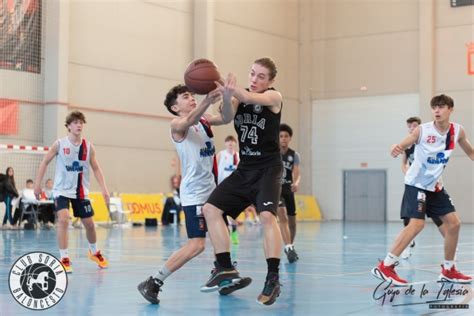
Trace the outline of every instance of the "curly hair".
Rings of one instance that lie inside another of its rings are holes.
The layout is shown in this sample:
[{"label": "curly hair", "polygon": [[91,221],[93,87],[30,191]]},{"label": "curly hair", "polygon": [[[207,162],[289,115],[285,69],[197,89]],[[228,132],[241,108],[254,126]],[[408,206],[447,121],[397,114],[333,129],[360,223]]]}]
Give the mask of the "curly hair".
[{"label": "curly hair", "polygon": [[281,124],[280,125],[280,132],[287,132],[290,136],[291,137],[293,136],[293,132],[292,128],[288,125],[284,123],[283,123]]},{"label": "curly hair", "polygon": [[184,93],[189,92],[191,93],[188,87],[184,85],[180,84],[175,86],[169,90],[164,101],[164,104],[168,111],[174,115],[178,116],[178,113],[172,110],[171,107],[176,104],[177,99],[179,95]]}]

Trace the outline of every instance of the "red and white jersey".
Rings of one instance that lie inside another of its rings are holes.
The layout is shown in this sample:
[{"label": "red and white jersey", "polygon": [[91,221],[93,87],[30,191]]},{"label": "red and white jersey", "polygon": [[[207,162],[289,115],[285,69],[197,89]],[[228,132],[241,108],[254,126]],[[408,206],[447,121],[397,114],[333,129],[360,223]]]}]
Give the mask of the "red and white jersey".
[{"label": "red and white jersey", "polygon": [[81,144],[77,145],[72,144],[67,136],[58,140],[58,152],[56,158],[56,168],[53,191],[53,196],[56,197],[62,196],[74,199],[87,199],[89,191],[89,176],[90,166],[89,162],[90,158],[90,143],[83,138]]},{"label": "red and white jersey", "polygon": [[442,185],[441,176],[448,162],[458,140],[461,125],[455,123],[451,123],[447,133],[441,134],[436,128],[433,121],[420,125],[420,135],[414,153],[414,160],[405,176],[405,184],[433,192],[442,190]]},{"label": "red and white jersey", "polygon": [[238,152],[234,152],[233,154],[228,152],[228,150],[223,150],[218,153],[219,159],[217,163],[218,167],[218,184],[219,184],[226,178],[235,170],[237,169],[237,166],[239,162],[239,156]]},{"label": "red and white jersey", "polygon": [[215,150],[212,132],[209,125],[203,117],[198,124],[189,127],[183,139],[179,141],[172,140],[177,151],[181,164],[182,181],[180,187],[180,197],[182,206],[201,205],[205,203],[216,186],[216,181],[215,174],[216,170],[215,155]]}]

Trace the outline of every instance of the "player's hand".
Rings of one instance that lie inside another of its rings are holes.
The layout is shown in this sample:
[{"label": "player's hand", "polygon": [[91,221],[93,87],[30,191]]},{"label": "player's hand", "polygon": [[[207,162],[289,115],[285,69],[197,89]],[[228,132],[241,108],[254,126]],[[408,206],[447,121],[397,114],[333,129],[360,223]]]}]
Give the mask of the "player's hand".
[{"label": "player's hand", "polygon": [[208,103],[209,104],[213,104],[217,102],[221,97],[221,93],[218,87],[207,94],[204,101]]},{"label": "player's hand", "polygon": [[225,81],[219,80],[221,81],[216,81],[215,83],[220,92],[221,92],[224,99],[230,100],[234,93],[236,85],[236,77],[233,73],[229,73]]},{"label": "player's hand", "polygon": [[393,146],[392,144],[391,151],[391,156],[395,158],[396,157],[401,154],[402,154],[403,150],[401,146],[398,144],[394,144]]},{"label": "player's hand", "polygon": [[297,192],[299,188],[299,184],[292,183],[291,186],[291,191],[293,192]]},{"label": "player's hand", "polygon": [[40,196],[42,192],[42,190],[40,186],[35,184],[34,189],[34,193],[37,199],[39,200]]},{"label": "player's hand", "polygon": [[102,192],[103,197],[106,204],[108,206],[110,202],[110,195],[108,191],[103,191],[105,192]]}]

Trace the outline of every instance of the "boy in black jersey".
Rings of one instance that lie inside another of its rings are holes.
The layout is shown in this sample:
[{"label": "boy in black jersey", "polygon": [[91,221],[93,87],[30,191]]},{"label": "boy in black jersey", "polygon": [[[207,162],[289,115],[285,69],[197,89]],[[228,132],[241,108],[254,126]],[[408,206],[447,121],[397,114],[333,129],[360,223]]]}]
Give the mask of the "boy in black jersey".
[{"label": "boy in black jersey", "polygon": [[213,245],[217,260],[215,267],[209,280],[201,287],[201,291],[205,292],[217,290],[230,282],[238,273],[231,263],[229,234],[223,219],[222,214],[235,218],[247,207],[254,204],[259,215],[264,231],[264,250],[268,267],[268,271],[263,291],[258,297],[257,302],[261,304],[269,305],[273,304],[280,293],[279,272],[281,246],[281,234],[276,218],[281,188],[282,163],[280,155],[279,142],[279,129],[282,105],[282,97],[280,93],[272,88],[277,71],[274,62],[269,58],[262,58],[256,60],[252,66],[249,76],[249,89],[244,89],[236,87],[233,94],[234,98],[232,106],[222,107],[222,118],[226,124],[233,120],[235,129],[238,135],[240,154],[240,162],[236,170],[215,189],[204,206],[203,211],[208,227],[208,231]]},{"label": "boy in black jersey", "polygon": [[300,180],[300,157],[299,153],[288,147],[293,134],[292,128],[286,124],[281,124],[279,137],[280,143],[280,151],[283,164],[282,189],[278,211],[279,224],[285,246],[284,251],[290,263],[296,262],[299,258],[295,250],[293,245],[296,232],[296,206],[294,193],[297,192]]}]

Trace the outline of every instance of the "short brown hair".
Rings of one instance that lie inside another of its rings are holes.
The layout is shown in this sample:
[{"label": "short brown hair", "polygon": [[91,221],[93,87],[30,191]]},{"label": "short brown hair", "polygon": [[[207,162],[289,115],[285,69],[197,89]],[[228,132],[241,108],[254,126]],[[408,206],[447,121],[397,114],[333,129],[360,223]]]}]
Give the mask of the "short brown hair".
[{"label": "short brown hair", "polygon": [[179,95],[188,92],[192,94],[187,86],[179,84],[175,86],[169,90],[164,101],[164,104],[168,111],[174,115],[178,116],[178,113],[172,110],[171,107],[176,104],[177,99]]},{"label": "short brown hair", "polygon": [[431,107],[446,105],[449,107],[447,108],[452,108],[454,107],[454,103],[453,99],[449,96],[442,94],[441,95],[435,96],[432,98],[430,103]]},{"label": "short brown hair", "polygon": [[228,135],[225,139],[225,143],[226,142],[230,141],[237,142],[236,138],[232,135]]},{"label": "short brown hair", "polygon": [[66,127],[74,121],[76,120],[80,120],[84,123],[86,123],[85,115],[82,112],[78,111],[72,111],[74,112],[70,112],[66,117],[65,122],[65,127]]},{"label": "short brown hair", "polygon": [[406,121],[407,124],[410,124],[416,122],[419,124],[421,124],[421,119],[419,117],[413,116],[415,117],[409,117]]},{"label": "short brown hair", "polygon": [[254,61],[255,64],[258,64],[268,69],[269,71],[269,79],[272,80],[276,77],[277,73],[277,69],[275,64],[273,60],[269,57],[262,57],[264,58],[260,58]]}]

